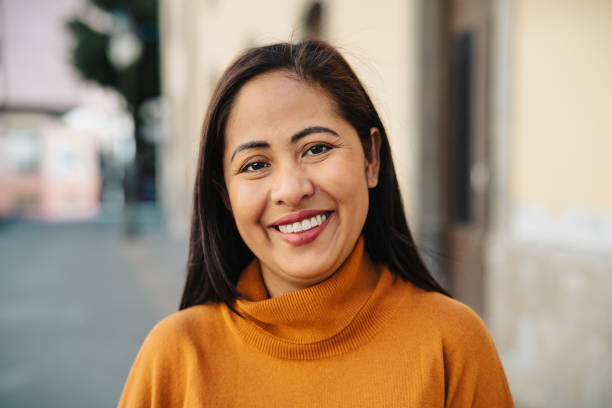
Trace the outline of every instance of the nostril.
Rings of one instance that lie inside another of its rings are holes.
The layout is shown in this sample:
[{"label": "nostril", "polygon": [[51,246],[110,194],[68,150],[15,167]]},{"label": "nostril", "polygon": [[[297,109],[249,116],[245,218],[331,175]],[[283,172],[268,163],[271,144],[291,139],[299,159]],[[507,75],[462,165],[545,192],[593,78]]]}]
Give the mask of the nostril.
[{"label": "nostril", "polygon": [[306,180],[295,179],[290,182],[281,183],[278,187],[273,189],[270,196],[271,200],[278,205],[296,205],[301,201],[312,197],[314,193],[314,187],[309,180]]}]

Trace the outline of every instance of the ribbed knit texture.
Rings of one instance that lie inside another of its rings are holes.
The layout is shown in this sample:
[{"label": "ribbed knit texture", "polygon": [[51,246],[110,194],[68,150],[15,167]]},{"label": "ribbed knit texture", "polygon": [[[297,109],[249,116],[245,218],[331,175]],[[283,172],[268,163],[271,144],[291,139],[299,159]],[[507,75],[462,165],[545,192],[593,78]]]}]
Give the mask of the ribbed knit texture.
[{"label": "ribbed knit texture", "polygon": [[252,262],[241,275],[237,290],[244,295],[235,305],[243,317],[239,317],[222,304],[199,305],[174,314],[158,324],[147,337],[135,362],[125,387],[119,406],[132,407],[201,407],[430,407],[513,407],[512,398],[494,345],[483,323],[471,309],[438,293],[426,292],[392,275],[385,266],[374,265],[365,251],[362,237],[350,256],[334,275],[315,286],[269,299],[257,261]]}]

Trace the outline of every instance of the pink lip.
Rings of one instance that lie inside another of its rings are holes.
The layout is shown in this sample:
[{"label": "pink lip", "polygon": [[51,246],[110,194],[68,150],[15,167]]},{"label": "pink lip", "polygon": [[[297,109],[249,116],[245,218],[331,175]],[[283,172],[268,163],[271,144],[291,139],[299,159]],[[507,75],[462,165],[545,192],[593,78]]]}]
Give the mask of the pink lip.
[{"label": "pink lip", "polygon": [[[271,228],[275,233],[279,234],[282,239],[286,242],[292,245],[297,246],[303,245],[314,241],[325,228],[335,213],[331,212],[327,217],[327,219],[320,225],[316,227],[303,232],[295,233],[283,233],[275,228]],[[319,214],[320,212],[315,213]]]},{"label": "pink lip", "polygon": [[270,226],[275,226],[288,224],[304,220],[316,215],[324,213],[328,211],[322,210],[304,210],[295,214],[291,214],[283,217],[275,221],[274,223],[270,224]]}]

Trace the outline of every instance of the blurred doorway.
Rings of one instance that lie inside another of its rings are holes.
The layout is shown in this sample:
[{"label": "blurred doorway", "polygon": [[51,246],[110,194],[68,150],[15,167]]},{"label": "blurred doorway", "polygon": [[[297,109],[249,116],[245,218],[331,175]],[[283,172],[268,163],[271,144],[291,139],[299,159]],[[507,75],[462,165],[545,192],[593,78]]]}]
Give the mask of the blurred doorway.
[{"label": "blurred doorway", "polygon": [[484,239],[488,224],[489,182],[489,114],[490,32],[491,8],[489,0],[454,0],[447,2],[445,40],[448,85],[447,90],[448,98],[442,98],[441,103],[445,105],[441,107],[448,124],[441,138],[446,165],[445,186],[447,197],[445,236],[446,243],[448,287],[454,297],[472,307],[480,314],[484,314]]}]

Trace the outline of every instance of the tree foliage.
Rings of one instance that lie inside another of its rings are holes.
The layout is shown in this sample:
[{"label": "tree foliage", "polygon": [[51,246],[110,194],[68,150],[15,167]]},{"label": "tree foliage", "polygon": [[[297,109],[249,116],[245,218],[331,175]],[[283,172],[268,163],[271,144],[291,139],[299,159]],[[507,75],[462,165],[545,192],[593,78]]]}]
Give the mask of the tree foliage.
[{"label": "tree foliage", "polygon": [[115,10],[123,10],[131,15],[137,22],[152,21],[157,21],[158,13],[158,0],[90,0],[93,4],[102,9],[111,12]]},{"label": "tree foliage", "polygon": [[129,17],[134,24],[135,33],[142,42],[143,46],[142,54],[130,76],[132,83],[128,90],[121,81],[121,73],[114,68],[107,55],[107,50],[112,34],[100,32],[90,26],[78,16],[68,21],[67,26],[76,41],[72,54],[72,60],[73,64],[84,79],[93,81],[103,86],[112,87],[121,92],[134,108],[147,99],[159,95],[160,91],[159,64],[159,50],[158,5],[157,0],[89,0],[91,4],[111,14],[122,14]]},{"label": "tree foliage", "polygon": [[68,27],[73,34],[77,41],[72,53],[72,59],[73,63],[84,79],[93,81],[103,86],[109,86],[114,87],[117,83],[117,74],[107,57],[106,52],[110,39],[109,35],[96,31],[79,19],[73,19],[68,22]]}]

